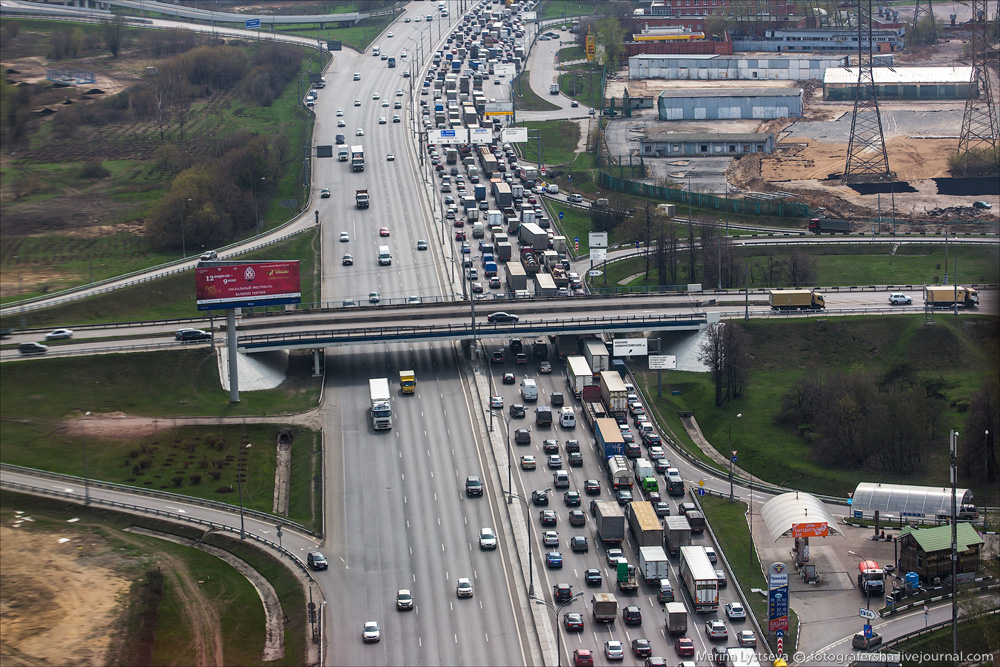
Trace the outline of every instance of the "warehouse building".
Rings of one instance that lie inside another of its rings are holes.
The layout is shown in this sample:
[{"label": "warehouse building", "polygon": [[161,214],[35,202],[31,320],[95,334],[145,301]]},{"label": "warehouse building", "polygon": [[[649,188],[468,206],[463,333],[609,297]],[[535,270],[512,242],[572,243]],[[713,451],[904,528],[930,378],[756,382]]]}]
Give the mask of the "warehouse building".
[{"label": "warehouse building", "polygon": [[773,152],[775,140],[773,133],[747,133],[743,134],[733,133],[667,133],[651,135],[640,139],[640,155],[644,157],[713,157],[736,156],[754,153],[762,153],[769,154]]},{"label": "warehouse building", "polygon": [[787,80],[798,81],[812,79],[823,79],[825,71],[830,68],[845,68],[850,64],[848,56],[781,56],[743,57],[712,55],[669,55],[645,54],[628,57],[630,79],[658,78],[672,80]]},{"label": "warehouse building", "polygon": [[660,120],[724,120],[747,119],[770,119],[788,117],[801,117],[803,110],[803,90],[799,88],[789,89],[766,89],[762,90],[748,89],[688,89],[663,91],[658,97],[658,112]]},{"label": "warehouse building", "polygon": [[[874,67],[872,71],[877,97],[881,100],[919,100],[966,99],[969,92],[972,73],[972,67]],[[856,95],[858,72],[857,68],[840,67],[827,69],[823,78],[824,96],[825,100],[853,100]]]},{"label": "warehouse building", "polygon": [[[856,54],[858,50],[858,32],[856,28],[795,28],[787,29],[766,30],[763,37],[758,37],[747,34],[733,35],[733,51],[738,52],[797,52],[830,51]],[[871,31],[873,51],[880,53],[891,53],[899,51],[904,47],[905,28],[876,28]]]}]

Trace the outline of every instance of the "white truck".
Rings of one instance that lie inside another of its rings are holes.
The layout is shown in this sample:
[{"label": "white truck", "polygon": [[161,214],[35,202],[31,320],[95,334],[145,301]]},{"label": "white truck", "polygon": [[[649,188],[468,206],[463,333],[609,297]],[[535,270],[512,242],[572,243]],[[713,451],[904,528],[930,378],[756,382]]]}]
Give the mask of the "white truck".
[{"label": "white truck", "polygon": [[597,338],[586,338],[583,344],[585,356],[594,373],[598,373],[601,371],[610,370],[610,356],[604,342]]},{"label": "white truck", "polygon": [[645,581],[649,584],[668,578],[669,570],[669,562],[666,554],[662,546],[644,546],[639,548],[639,570]]},{"label": "white truck", "polygon": [[666,630],[668,634],[672,635],[685,634],[688,628],[687,610],[682,602],[667,602],[664,608]]},{"label": "white truck", "polygon": [[617,371],[601,371],[599,374],[602,399],[610,415],[618,417],[627,414],[628,405],[627,390],[621,377]]},{"label": "white truck", "polygon": [[585,357],[581,356],[566,356],[567,368],[567,384],[572,391],[575,398],[581,398],[584,387],[592,384],[592,371]]},{"label": "white truck", "polygon": [[371,412],[373,428],[377,430],[384,430],[392,428],[391,394],[390,394],[388,378],[374,378],[369,380]]},{"label": "white truck", "polygon": [[718,590],[718,580],[715,570],[703,546],[681,546],[680,551],[680,577],[688,591],[694,605],[694,611],[698,613],[718,610],[719,599]]}]

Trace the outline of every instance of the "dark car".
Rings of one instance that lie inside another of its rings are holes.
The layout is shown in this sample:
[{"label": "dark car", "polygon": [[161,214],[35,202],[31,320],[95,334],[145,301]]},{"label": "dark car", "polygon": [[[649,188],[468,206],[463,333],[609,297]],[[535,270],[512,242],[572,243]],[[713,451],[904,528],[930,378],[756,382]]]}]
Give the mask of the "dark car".
[{"label": "dark car", "polygon": [[514,323],[518,322],[519,318],[517,315],[500,311],[489,314],[487,317],[488,323]]},{"label": "dark car", "polygon": [[575,631],[582,632],[584,628],[584,622],[582,614],[575,612],[571,612],[564,615],[564,623],[566,631]]},{"label": "dark car", "polygon": [[620,506],[624,506],[633,501],[633,496],[632,492],[628,489],[618,489],[616,492],[616,500]]},{"label": "dark car", "polygon": [[503,348],[494,351],[491,357],[491,362],[494,363],[503,364],[505,360]]},{"label": "dark car", "polygon": [[580,535],[575,535],[570,540],[570,544],[572,552],[589,553],[589,544],[586,536]]},{"label": "dark car", "polygon": [[181,329],[175,332],[175,339],[184,342],[204,340],[209,340],[213,337],[211,333],[198,329]]},{"label": "dark car", "polygon": [[345,143],[345,136],[342,134],[337,134],[335,139],[336,143],[336,144],[341,145]]},{"label": "dark car", "polygon": [[581,450],[579,441],[574,439],[570,439],[565,442],[565,448],[567,452],[580,452]]},{"label": "dark car", "polygon": [[587,495],[599,495],[601,492],[601,485],[599,480],[593,479],[587,479],[584,484],[584,490]]},{"label": "dark car", "polygon": [[655,512],[658,517],[666,516],[670,516],[671,512],[670,505],[666,502],[661,501],[653,504],[653,508]]},{"label": "dark car", "polygon": [[553,454],[558,453],[559,449],[557,440],[553,439],[547,439],[543,441],[543,452],[546,454]]},{"label": "dark car", "polygon": [[539,518],[541,526],[549,527],[557,525],[557,513],[553,510],[541,510],[539,513]]},{"label": "dark car", "polygon": [[564,405],[564,395],[560,392],[552,392],[550,395],[550,402],[552,406],[557,407]]},{"label": "dark car", "polygon": [[638,606],[632,605],[628,605],[622,611],[622,616],[623,622],[627,625],[642,625],[642,619],[641,612]]},{"label": "dark car", "polygon": [[728,583],[726,575],[724,571],[720,569],[716,569],[715,571],[718,582],[718,587],[723,588],[727,587]]},{"label": "dark car", "polygon": [[516,403],[509,406],[509,412],[512,417],[525,417],[525,406],[522,404]]},{"label": "dark car", "polygon": [[553,585],[553,597],[556,602],[561,602],[572,599],[573,594],[571,585],[566,583],[558,583]]},{"label": "dark car", "polygon": [[581,510],[571,510],[569,513],[569,522],[571,526],[584,526],[586,523],[586,514]]},{"label": "dark car", "polygon": [[573,663],[574,667],[592,667],[594,664],[592,651],[588,649],[576,649],[573,653]]},{"label": "dark car", "polygon": [[328,563],[324,555],[317,551],[309,552],[307,556],[307,565],[314,570],[326,570],[328,567]]},{"label": "dark car", "polygon": [[584,576],[585,582],[589,585],[601,586],[603,582],[603,577],[601,571],[596,568],[590,568],[584,571]]},{"label": "dark car", "polygon": [[572,452],[567,456],[568,464],[572,467],[583,467],[583,457],[582,453],[578,452]]},{"label": "dark car", "polygon": [[546,566],[551,569],[563,568],[563,561],[562,554],[557,551],[551,551],[546,554],[545,559]]},{"label": "dark car", "polygon": [[694,641],[686,637],[675,638],[674,645],[675,650],[679,656],[693,656],[695,653]]},{"label": "dark car", "polygon": [[516,444],[521,445],[530,445],[530,431],[525,428],[519,428],[514,431],[514,440]]},{"label": "dark car", "polygon": [[568,491],[564,493],[564,502],[567,507],[579,507],[581,504],[581,499],[580,494],[576,491]]},{"label": "dark car", "polygon": [[19,354],[27,356],[44,354],[48,349],[46,345],[36,342],[27,342],[19,344],[18,348]]},{"label": "dark car", "polygon": [[665,474],[670,466],[669,460],[665,459],[657,459],[653,461],[653,467],[656,472],[661,474]]},{"label": "dark car", "polygon": [[523,351],[523,344],[521,340],[516,338],[510,340],[508,347],[514,353],[519,353]]},{"label": "dark car", "polygon": [[502,384],[514,384],[516,380],[514,373],[510,372],[505,372],[502,377]]},{"label": "dark car", "polygon": [[680,513],[686,516],[690,512],[698,510],[695,504],[691,502],[684,502],[678,504],[678,509]]},{"label": "dark car", "polygon": [[643,638],[632,639],[631,646],[633,652],[636,657],[649,657],[652,653],[652,649],[648,639]]},{"label": "dark car", "polygon": [[477,476],[468,476],[465,483],[466,493],[467,497],[478,496],[483,496],[483,484],[481,479]]},{"label": "dark car", "polygon": [[546,490],[534,490],[532,493],[532,503],[537,506],[548,506],[549,502],[548,494]]}]

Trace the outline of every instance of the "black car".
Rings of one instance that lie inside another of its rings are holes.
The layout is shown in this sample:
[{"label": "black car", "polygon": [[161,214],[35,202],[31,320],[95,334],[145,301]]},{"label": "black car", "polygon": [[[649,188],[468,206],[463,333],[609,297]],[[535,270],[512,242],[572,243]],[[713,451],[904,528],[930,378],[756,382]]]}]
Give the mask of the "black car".
[{"label": "black car", "polygon": [[579,441],[574,439],[570,439],[565,442],[565,448],[567,452],[580,452],[581,450]]},{"label": "black car", "polygon": [[666,458],[662,459],[657,459],[653,461],[653,465],[656,472],[662,474],[666,474],[667,470],[670,466],[670,462]]},{"label": "black car", "polygon": [[587,495],[599,495],[601,492],[601,485],[599,480],[593,479],[587,479],[584,484],[584,490]]},{"label": "black car", "polygon": [[503,349],[502,348],[493,352],[491,359],[491,362],[494,363],[503,364],[505,360],[504,355]]},{"label": "black car", "polygon": [[553,454],[558,453],[559,449],[557,440],[551,439],[547,439],[543,441],[543,452],[546,454]]},{"label": "black car", "polygon": [[560,602],[571,599],[573,595],[571,585],[564,583],[558,583],[553,585],[553,597],[555,601]]},{"label": "black car", "polygon": [[345,136],[342,134],[337,134],[335,140],[337,145],[341,145],[345,143]]},{"label": "black car", "polygon": [[583,457],[582,453],[578,452],[572,452],[567,456],[568,464],[572,467],[583,467]]},{"label": "black car", "polygon": [[523,345],[521,339],[515,338],[510,340],[508,347],[514,354],[519,353],[523,351]]},{"label": "black car", "polygon": [[639,638],[632,640],[631,647],[633,652],[636,657],[649,657],[652,653],[652,649],[648,640],[644,638]]},{"label": "black car", "polygon": [[540,510],[539,517],[541,525],[547,527],[555,526],[557,523],[557,513],[553,510]]},{"label": "black car", "polygon": [[642,619],[641,612],[638,606],[630,605],[623,609],[622,614],[623,622],[627,625],[642,625]]},{"label": "black car", "polygon": [[575,612],[571,612],[564,615],[564,623],[566,631],[577,631],[582,632],[584,628],[584,622],[582,614]]},{"label": "black car", "polygon": [[483,496],[483,484],[481,479],[477,476],[468,476],[465,483],[466,491],[466,495],[470,497],[475,496]]},{"label": "black car", "polygon": [[560,392],[552,392],[550,395],[550,402],[553,407],[558,407],[564,405],[564,395]]},{"label": "black car", "polygon": [[516,403],[509,406],[509,412],[512,417],[525,417],[525,406],[522,404]]},{"label": "black car", "polygon": [[309,552],[307,556],[307,565],[314,570],[326,570],[328,567],[328,563],[323,554],[317,551]]},{"label": "black car", "polygon": [[596,586],[601,586],[603,582],[602,572],[596,568],[589,568],[584,573],[585,582],[589,585]]},{"label": "black car", "polygon": [[532,493],[532,503],[537,506],[548,506],[549,500],[547,491],[543,490],[534,490]]},{"label": "black car", "polygon": [[514,323],[518,322],[519,318],[517,315],[500,311],[489,314],[487,317],[488,323]]},{"label": "black car", "polygon": [[580,535],[576,535],[571,538],[570,542],[571,550],[574,552],[586,553],[590,550],[586,536]]},{"label": "black car", "polygon": [[213,337],[211,333],[198,329],[181,329],[175,332],[175,339],[183,342],[203,340],[209,340]]},{"label": "black car", "polygon": [[569,522],[571,526],[584,526],[586,523],[586,514],[581,510],[571,510],[569,513]]},{"label": "black car", "polygon": [[581,498],[580,494],[576,491],[568,491],[564,493],[564,502],[567,507],[579,507],[581,504]]}]

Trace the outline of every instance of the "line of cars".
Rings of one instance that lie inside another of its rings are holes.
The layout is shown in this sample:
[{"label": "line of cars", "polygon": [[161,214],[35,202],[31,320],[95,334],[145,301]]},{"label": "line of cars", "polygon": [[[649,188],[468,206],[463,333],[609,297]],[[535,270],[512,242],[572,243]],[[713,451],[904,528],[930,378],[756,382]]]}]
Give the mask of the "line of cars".
[{"label": "line of cars", "polygon": [[[175,340],[183,343],[198,342],[212,339],[212,333],[200,329],[184,328],[175,331]],[[45,354],[48,350],[48,345],[33,341],[18,344],[18,352],[23,356],[35,356]],[[44,339],[47,342],[58,340],[68,340],[73,338],[74,330],[66,328],[59,328],[45,334]]]}]

